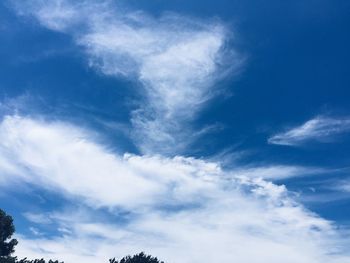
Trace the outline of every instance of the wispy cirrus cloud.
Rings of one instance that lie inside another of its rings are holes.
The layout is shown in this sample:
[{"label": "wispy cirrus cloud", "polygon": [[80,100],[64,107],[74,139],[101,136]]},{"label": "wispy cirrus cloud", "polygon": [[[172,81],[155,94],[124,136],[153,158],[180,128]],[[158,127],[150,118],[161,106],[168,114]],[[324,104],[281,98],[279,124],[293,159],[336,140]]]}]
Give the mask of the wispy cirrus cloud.
[{"label": "wispy cirrus cloud", "polygon": [[217,20],[202,20],[170,13],[164,14],[159,18],[155,18],[141,11],[134,12],[108,1],[98,3],[91,1],[78,1],[56,0],[51,2],[33,1],[12,1],[16,6],[19,13],[33,15],[44,27],[72,35],[78,45],[82,47],[87,54],[90,65],[106,75],[121,76],[135,80],[143,87],[143,98],[140,102],[140,106],[131,113],[131,122],[133,126],[133,138],[143,153],[173,153],[177,150],[183,150],[191,139],[191,130],[188,124],[205,102],[214,95],[213,84],[224,75],[237,69],[242,63],[242,57],[233,48],[229,49],[227,43],[232,39],[232,35],[226,28],[224,24]]},{"label": "wispy cirrus cloud", "polygon": [[280,180],[287,179],[295,177],[301,177],[313,175],[319,175],[327,172],[329,170],[320,168],[314,167],[294,166],[290,165],[267,165],[260,167],[244,167],[233,171],[236,176],[242,176],[252,178],[263,178],[267,180],[275,181]]},{"label": "wispy cirrus cloud", "polygon": [[350,193],[350,178],[344,178],[335,181],[329,184],[330,186],[328,187],[332,190],[334,190],[346,193]]},{"label": "wispy cirrus cloud", "polygon": [[[252,177],[241,172],[237,173],[233,170],[223,170],[217,163],[191,158],[179,157],[169,158],[157,156],[118,155],[99,143],[89,132],[68,123],[47,121],[16,116],[8,116],[0,123],[0,157],[8,161],[7,165],[0,164],[1,176],[7,178],[1,188],[4,192],[9,187],[27,185],[63,195],[66,199],[74,201],[74,205],[88,207],[83,212],[73,209],[66,211],[57,211],[53,208],[45,217],[53,224],[57,225],[57,234],[46,237],[42,222],[43,217],[30,212],[25,215],[40,235],[36,237],[20,236],[21,244],[17,251],[19,256],[46,257],[54,257],[70,262],[77,261],[92,262],[114,256],[121,256],[143,250],[156,255],[170,262],[199,262],[210,259],[231,263],[233,259],[240,262],[291,262],[310,263],[315,262],[349,262],[349,257],[341,249],[342,238],[331,223],[315,215],[293,200],[284,186],[279,186],[256,176]],[[107,220],[96,218],[97,210],[107,206],[111,219]],[[8,163],[16,166],[17,170],[8,170]],[[124,217],[117,212],[122,211],[129,216]],[[120,216],[124,220],[115,220]],[[265,169],[265,177],[269,170]]]},{"label": "wispy cirrus cloud", "polygon": [[329,142],[334,141],[334,136],[350,132],[350,118],[336,118],[321,116],[317,116],[319,117],[314,118],[301,125],[281,133],[279,133],[269,138],[268,141],[271,144],[283,145],[292,146],[297,146],[311,141],[324,142]]}]

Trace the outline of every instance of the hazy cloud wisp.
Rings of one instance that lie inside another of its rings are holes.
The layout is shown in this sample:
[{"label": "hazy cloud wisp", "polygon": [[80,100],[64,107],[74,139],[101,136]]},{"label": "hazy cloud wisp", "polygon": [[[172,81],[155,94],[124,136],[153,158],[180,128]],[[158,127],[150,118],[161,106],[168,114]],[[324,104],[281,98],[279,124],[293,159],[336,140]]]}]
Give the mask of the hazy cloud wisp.
[{"label": "hazy cloud wisp", "polygon": [[72,35],[78,45],[82,46],[89,57],[90,65],[107,75],[120,76],[138,80],[144,91],[144,98],[140,105],[139,109],[134,110],[131,115],[131,122],[134,128],[133,137],[140,150],[145,153],[173,153],[184,148],[191,139],[189,122],[198,111],[203,104],[215,94],[212,88],[214,83],[228,72],[240,66],[242,62],[242,58],[235,50],[226,48],[231,36],[223,24],[217,20],[205,21],[168,13],[156,19],[143,12],[131,12],[108,1],[95,4],[91,1],[76,1],[57,0],[52,2],[32,1],[26,2],[25,9],[21,4],[17,5],[20,13],[34,15],[43,26]]},{"label": "hazy cloud wisp", "polygon": [[270,144],[274,144],[292,146],[297,146],[311,141],[326,142],[333,141],[333,137],[345,133],[350,132],[350,118],[335,118],[319,116],[315,118],[308,121],[302,125],[291,129],[285,132],[279,133],[269,138],[268,141]]}]

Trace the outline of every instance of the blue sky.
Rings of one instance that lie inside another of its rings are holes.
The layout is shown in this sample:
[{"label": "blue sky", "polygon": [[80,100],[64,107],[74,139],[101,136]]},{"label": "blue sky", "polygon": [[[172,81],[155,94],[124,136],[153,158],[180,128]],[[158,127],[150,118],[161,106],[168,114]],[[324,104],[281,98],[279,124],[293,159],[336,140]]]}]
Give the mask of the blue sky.
[{"label": "blue sky", "polygon": [[350,37],[348,33],[350,3],[346,1],[228,1],[158,0],[102,1],[76,0],[29,1],[10,0],[0,3],[0,189],[0,206],[14,216],[20,243],[17,250],[19,256],[57,258],[69,263],[77,261],[95,262],[142,251],[153,254],[169,262],[198,262],[219,260],[223,262],[308,262],[350,262],[348,233],[350,220],[350,177],[349,172],[350,128],[349,83]]}]

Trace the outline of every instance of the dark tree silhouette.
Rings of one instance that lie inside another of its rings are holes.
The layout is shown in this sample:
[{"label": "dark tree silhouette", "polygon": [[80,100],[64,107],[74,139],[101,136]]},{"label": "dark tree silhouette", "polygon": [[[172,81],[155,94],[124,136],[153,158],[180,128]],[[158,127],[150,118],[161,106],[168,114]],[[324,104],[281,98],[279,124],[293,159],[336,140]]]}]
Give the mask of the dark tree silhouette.
[{"label": "dark tree silhouette", "polygon": [[110,263],[164,263],[163,261],[159,261],[156,257],[153,257],[149,255],[147,255],[143,252],[140,253],[135,255],[131,257],[132,256],[127,256],[123,258],[119,261],[114,258],[109,260]]},{"label": "dark tree silhouette", "polygon": [[[22,259],[16,262],[17,263],[45,263],[47,262],[43,259],[27,260],[27,258],[23,258],[25,259]],[[48,263],[64,263],[62,262],[49,260]]]},{"label": "dark tree silhouette", "polygon": [[[11,238],[15,231],[15,227],[13,223],[13,218],[9,215],[7,215],[1,208],[0,211],[0,263],[45,263],[47,262],[43,259],[27,260],[27,258],[26,258],[19,260],[18,261],[16,257],[12,257],[11,255],[14,251],[15,246],[19,243],[16,239],[11,239]],[[64,263],[62,262],[49,260],[48,263]]]},{"label": "dark tree silhouette", "polygon": [[0,257],[0,263],[16,263],[16,258],[14,257],[7,256],[9,257]]},{"label": "dark tree silhouette", "polygon": [[[47,262],[43,259],[28,260],[27,258],[26,258],[19,260],[18,261],[16,257],[9,257],[5,258],[0,258],[0,263],[45,263]],[[62,262],[49,260],[47,263],[64,263]]]},{"label": "dark tree silhouette", "polygon": [[11,239],[11,238],[15,231],[15,228],[13,222],[13,218],[5,213],[1,208],[0,211],[0,263],[13,263],[15,262],[15,258],[10,256],[14,251],[14,249],[18,242],[16,239]]},{"label": "dark tree silhouette", "polygon": [[18,241],[15,239],[11,239],[11,238],[15,231],[15,228],[13,222],[13,218],[5,213],[4,211],[0,209],[0,256],[3,257],[7,257],[11,255],[14,251],[14,247],[17,245]]}]

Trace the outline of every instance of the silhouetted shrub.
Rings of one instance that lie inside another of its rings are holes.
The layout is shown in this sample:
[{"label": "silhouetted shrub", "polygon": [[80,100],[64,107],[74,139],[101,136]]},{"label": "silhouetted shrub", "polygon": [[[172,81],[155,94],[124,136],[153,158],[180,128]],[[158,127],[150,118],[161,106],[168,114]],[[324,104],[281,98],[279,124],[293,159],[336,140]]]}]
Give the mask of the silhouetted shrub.
[{"label": "silhouetted shrub", "polygon": [[[23,258],[25,259],[22,259],[16,262],[17,263],[45,263],[47,262],[43,259],[27,260],[27,258]],[[48,263],[64,263],[62,262],[49,260]]]},{"label": "silhouetted shrub", "polygon": [[109,260],[110,263],[164,263],[163,261],[159,261],[156,257],[153,257],[142,252],[140,253],[135,255],[131,257],[132,256],[127,256],[123,258],[119,261],[114,258]]}]

